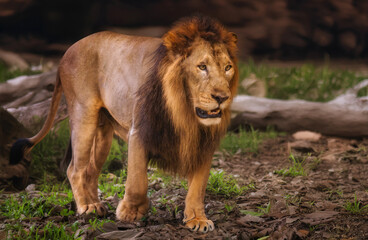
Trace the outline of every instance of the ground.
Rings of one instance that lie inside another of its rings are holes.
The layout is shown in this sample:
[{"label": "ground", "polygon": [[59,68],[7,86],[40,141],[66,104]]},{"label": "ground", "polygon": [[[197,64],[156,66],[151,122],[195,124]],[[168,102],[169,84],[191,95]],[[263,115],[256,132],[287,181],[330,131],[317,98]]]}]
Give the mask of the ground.
[{"label": "ground", "polygon": [[[75,238],[86,239],[123,239],[123,237],[135,237],[135,239],[368,239],[368,182],[367,176],[368,168],[368,139],[357,140],[323,137],[316,142],[296,141],[291,135],[279,135],[275,138],[269,138],[260,143],[256,153],[237,152],[233,154],[225,151],[217,152],[213,161],[213,169],[210,181],[221,175],[220,184],[236,180],[242,190],[235,192],[229,189],[222,191],[220,186],[210,182],[205,201],[207,215],[215,224],[216,230],[205,234],[195,233],[185,228],[182,223],[186,183],[180,179],[153,173],[154,169],[149,170],[150,177],[149,194],[151,201],[151,208],[148,214],[142,221],[132,224],[117,222],[115,218],[115,209],[119,200],[118,195],[106,197],[106,183],[113,181],[115,188],[124,186],[116,182],[119,176],[110,173],[102,176],[100,189],[102,198],[110,209],[106,218],[97,218],[93,216],[75,216],[75,207],[72,201],[68,202],[63,206],[59,203],[49,206],[48,213],[41,216],[32,217],[22,216],[16,220],[6,216],[1,216],[2,228],[0,239],[5,239],[5,225],[10,223],[14,226],[20,223],[25,231],[35,234],[34,229],[42,229],[37,234],[47,236],[45,225],[51,222],[56,226],[66,226],[64,231]],[[1,200],[3,205],[8,197],[32,199],[48,193],[40,186],[32,185],[26,190],[27,194],[2,191]],[[22,232],[7,226],[12,231],[13,237],[22,236]],[[125,173],[119,173],[123,179]]]}]

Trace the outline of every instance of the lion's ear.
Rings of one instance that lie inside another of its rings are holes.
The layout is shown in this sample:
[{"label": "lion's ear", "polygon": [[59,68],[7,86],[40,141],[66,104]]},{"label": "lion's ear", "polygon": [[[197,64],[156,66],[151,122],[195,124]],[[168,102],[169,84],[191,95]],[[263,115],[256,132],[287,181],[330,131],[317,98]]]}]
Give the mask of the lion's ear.
[{"label": "lion's ear", "polygon": [[188,47],[188,43],[189,41],[186,37],[185,35],[181,35],[170,31],[166,34],[164,35],[163,40],[163,44],[167,49],[168,51],[173,53],[176,54],[180,54],[180,55],[184,54]]},{"label": "lion's ear", "polygon": [[231,37],[233,41],[236,45],[238,41],[238,37],[237,34],[236,34],[233,32],[229,32],[230,39]]}]

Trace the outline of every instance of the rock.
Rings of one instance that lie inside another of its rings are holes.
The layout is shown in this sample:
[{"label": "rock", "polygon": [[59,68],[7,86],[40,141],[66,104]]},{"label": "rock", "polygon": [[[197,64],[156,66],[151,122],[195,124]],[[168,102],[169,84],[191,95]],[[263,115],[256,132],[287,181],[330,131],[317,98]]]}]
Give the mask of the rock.
[{"label": "rock", "polygon": [[321,134],[319,133],[314,132],[310,131],[298,131],[292,135],[295,140],[302,140],[306,141],[315,142],[319,141],[321,137]]},{"label": "rock", "polygon": [[258,97],[265,97],[267,94],[267,90],[266,85],[264,81],[256,77],[257,76],[253,73],[251,73],[249,77],[244,79],[240,84],[243,87],[247,94]]},{"label": "rock", "polygon": [[28,185],[25,189],[25,191],[29,193],[30,192],[31,192],[35,191],[36,187],[36,185],[35,184],[32,184]]},{"label": "rock", "polygon": [[288,143],[288,147],[289,151],[290,152],[294,150],[298,152],[307,153],[316,152],[312,145],[309,141],[299,140],[294,142]]}]

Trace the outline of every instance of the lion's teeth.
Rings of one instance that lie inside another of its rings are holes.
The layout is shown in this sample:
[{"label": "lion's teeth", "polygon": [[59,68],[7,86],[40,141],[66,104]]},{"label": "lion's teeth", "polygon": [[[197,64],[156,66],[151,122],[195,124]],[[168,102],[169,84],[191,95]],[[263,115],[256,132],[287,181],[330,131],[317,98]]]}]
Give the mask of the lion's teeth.
[{"label": "lion's teeth", "polygon": [[208,112],[209,115],[215,115],[219,113],[220,112],[219,108],[218,110],[213,110]]}]

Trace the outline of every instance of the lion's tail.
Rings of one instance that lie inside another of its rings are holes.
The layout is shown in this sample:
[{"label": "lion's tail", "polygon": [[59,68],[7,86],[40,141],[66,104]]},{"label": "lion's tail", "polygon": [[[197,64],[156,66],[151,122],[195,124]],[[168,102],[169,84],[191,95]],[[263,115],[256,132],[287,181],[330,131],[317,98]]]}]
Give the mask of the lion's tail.
[{"label": "lion's tail", "polygon": [[12,166],[13,165],[20,163],[24,156],[31,151],[31,149],[45,137],[53,125],[54,118],[55,118],[60,101],[62,93],[62,88],[59,73],[58,71],[57,74],[56,81],[53,94],[49,113],[45,122],[43,126],[39,132],[34,136],[30,138],[19,139],[11,146],[9,162]]}]

